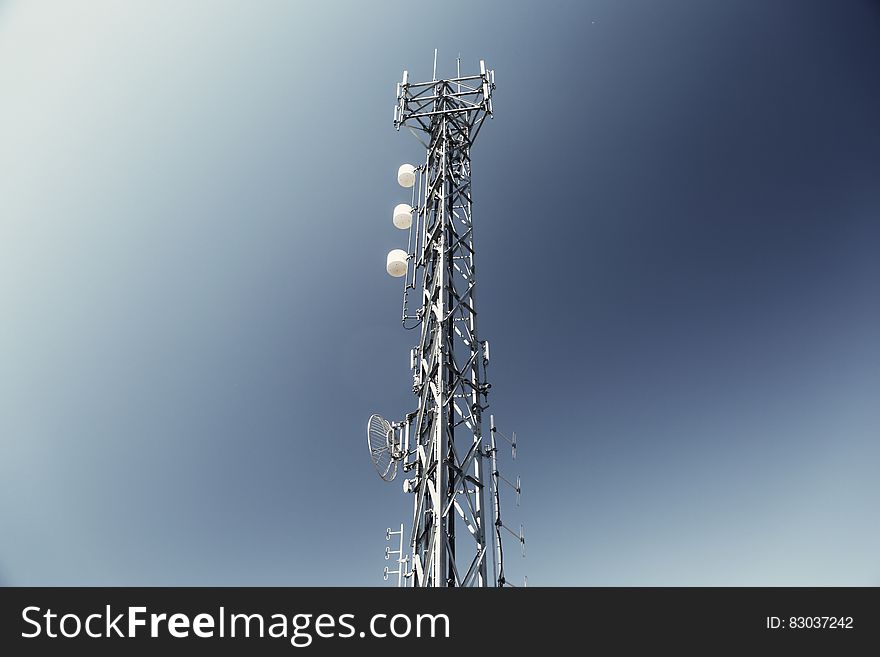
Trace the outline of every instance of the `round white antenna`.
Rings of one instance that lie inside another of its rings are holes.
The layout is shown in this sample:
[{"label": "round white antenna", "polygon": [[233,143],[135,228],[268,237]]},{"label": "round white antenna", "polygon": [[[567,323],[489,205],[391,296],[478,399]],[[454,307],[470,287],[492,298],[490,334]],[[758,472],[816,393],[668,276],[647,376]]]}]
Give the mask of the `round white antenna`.
[{"label": "round white antenna", "polygon": [[408,230],[412,224],[412,216],[413,208],[408,204],[402,203],[395,206],[393,213],[393,223],[396,228],[403,230]]},{"label": "round white antenna", "polygon": [[394,277],[401,277],[405,275],[407,271],[407,252],[401,249],[394,249],[388,253],[386,263],[386,270],[388,274]]},{"label": "round white antenna", "polygon": [[371,459],[380,477],[386,481],[391,481],[396,477],[399,452],[399,446],[393,425],[378,414],[374,414],[368,419],[367,432],[367,438]]},{"label": "round white antenna", "polygon": [[398,183],[405,188],[412,188],[415,182],[415,167],[410,164],[404,164],[399,167],[397,177]]}]

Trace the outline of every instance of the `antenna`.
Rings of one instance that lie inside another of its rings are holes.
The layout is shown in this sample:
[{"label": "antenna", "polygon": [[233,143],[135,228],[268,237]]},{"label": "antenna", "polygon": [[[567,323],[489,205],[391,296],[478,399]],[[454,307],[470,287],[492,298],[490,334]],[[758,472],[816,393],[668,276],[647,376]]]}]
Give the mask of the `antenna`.
[{"label": "antenna", "polygon": [[[402,490],[413,495],[413,519],[407,531],[409,553],[396,569],[386,568],[385,577],[397,573],[399,584],[418,587],[508,586],[504,573],[502,537],[506,530],[525,546],[523,530],[516,533],[501,521],[502,485],[519,500],[521,481],[506,479],[499,473],[494,422],[489,436],[483,434],[483,414],[488,408],[489,342],[478,339],[475,294],[476,287],[470,150],[486,118],[492,115],[493,72],[481,60],[478,74],[462,74],[460,56],[456,61],[456,78],[437,80],[437,52],[435,48],[431,81],[411,83],[407,71],[398,85],[393,127],[407,127],[425,148],[423,165],[403,164],[397,171],[398,184],[412,194],[408,203],[401,198],[392,211],[392,223],[408,235],[406,247],[389,251],[385,268],[391,276],[403,278],[402,325],[418,336],[408,358],[417,405],[399,424],[374,415],[368,424],[368,441],[373,464],[383,479],[392,481],[400,467],[406,474]],[[402,537],[397,552],[389,547],[385,558],[404,559]],[[485,495],[492,495],[491,506],[487,508]],[[509,442],[515,451],[515,436]],[[386,538],[398,535],[388,530]],[[490,578],[489,562],[495,569]]]},{"label": "antenna", "polygon": [[504,571],[502,529],[512,535],[520,544],[522,554],[525,558],[525,539],[523,526],[521,523],[518,534],[503,522],[501,514],[501,495],[500,484],[504,483],[516,493],[516,506],[519,507],[522,489],[520,476],[518,474],[514,483],[500,474],[498,463],[498,453],[496,437],[500,437],[510,444],[512,459],[516,460],[516,434],[512,432],[512,439],[497,430],[494,419],[494,415],[490,415],[490,445],[489,452],[491,459],[491,474],[496,548],[495,561],[496,582],[498,586],[515,586],[507,580]]},{"label": "antenna", "polygon": [[399,530],[392,531],[391,528],[386,529],[386,541],[390,543],[395,535],[398,539],[398,545],[397,549],[391,549],[391,545],[387,545],[385,549],[385,560],[389,560],[394,556],[398,567],[392,571],[387,565],[383,571],[383,578],[386,582],[390,575],[397,575],[398,587],[402,587],[404,578],[412,576],[407,571],[408,555],[404,555],[403,546],[404,525],[401,523]]},{"label": "antenna", "polygon": [[377,472],[382,479],[390,482],[396,477],[398,462],[403,456],[400,438],[398,434],[398,428],[377,414],[373,414],[369,419],[367,425],[367,441],[370,454],[373,464]]}]

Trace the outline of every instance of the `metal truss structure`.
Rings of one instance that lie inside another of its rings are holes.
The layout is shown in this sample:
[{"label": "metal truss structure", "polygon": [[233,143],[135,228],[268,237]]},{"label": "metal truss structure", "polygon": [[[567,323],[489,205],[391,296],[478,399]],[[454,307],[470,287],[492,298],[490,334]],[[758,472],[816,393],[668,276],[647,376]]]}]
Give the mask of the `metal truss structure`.
[{"label": "metal truss structure", "polygon": [[[499,485],[506,482],[520,495],[519,477],[514,484],[499,475],[494,420],[488,437],[483,434],[483,414],[487,410],[489,345],[477,335],[475,252],[473,236],[470,150],[486,118],[492,116],[493,72],[480,62],[480,74],[418,83],[409,82],[406,70],[398,87],[393,125],[409,128],[426,148],[425,164],[411,168],[412,179],[398,178],[403,186],[413,186],[411,220],[396,226],[409,228],[409,246],[400,273],[393,273],[389,253],[389,273],[404,276],[403,327],[419,331],[418,344],[412,349],[410,361],[418,407],[401,422],[391,424],[374,415],[368,430],[371,452],[384,479],[400,463],[405,474],[404,490],[415,495],[408,554],[404,554],[402,526],[398,549],[385,551],[398,557],[397,571],[385,569],[385,574],[397,574],[400,585],[443,587],[504,585],[502,530],[510,532],[525,547],[521,528],[518,535],[501,522]],[[487,568],[490,560],[494,563],[491,578]],[[493,511],[487,512],[487,496]],[[398,536],[389,529],[386,537]]]}]

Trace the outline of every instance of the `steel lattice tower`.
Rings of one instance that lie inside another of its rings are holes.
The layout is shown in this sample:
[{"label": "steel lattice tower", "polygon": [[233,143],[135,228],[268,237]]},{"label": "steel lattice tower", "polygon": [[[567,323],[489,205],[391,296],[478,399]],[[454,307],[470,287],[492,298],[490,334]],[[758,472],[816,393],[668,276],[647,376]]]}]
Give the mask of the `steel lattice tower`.
[{"label": "steel lattice tower", "polygon": [[[490,358],[488,343],[477,338],[475,251],[473,237],[470,150],[486,118],[492,115],[493,73],[480,61],[480,74],[410,84],[406,70],[398,89],[393,125],[408,127],[427,148],[423,166],[402,165],[397,177],[402,186],[413,188],[413,205],[400,205],[395,209],[394,224],[410,231],[409,249],[392,251],[388,258],[388,272],[404,278],[403,324],[408,329],[419,329],[419,340],[411,355],[413,390],[418,399],[418,410],[406,415],[404,422],[389,423],[374,415],[367,429],[373,459],[385,479],[393,478],[399,461],[408,476],[403,487],[415,497],[408,556],[404,554],[404,528],[400,529],[399,550],[385,550],[398,556],[399,568],[393,572],[413,586],[446,587],[504,585],[501,540],[501,521],[498,485],[501,478],[497,470],[494,425],[488,442],[483,435],[483,418],[490,386],[485,372]],[[418,294],[419,308],[410,313],[410,293]],[[486,563],[493,558],[494,573],[490,580]],[[494,510],[487,514],[486,503],[488,494]],[[524,544],[521,530],[517,538]],[[519,480],[513,487],[519,492]]]}]

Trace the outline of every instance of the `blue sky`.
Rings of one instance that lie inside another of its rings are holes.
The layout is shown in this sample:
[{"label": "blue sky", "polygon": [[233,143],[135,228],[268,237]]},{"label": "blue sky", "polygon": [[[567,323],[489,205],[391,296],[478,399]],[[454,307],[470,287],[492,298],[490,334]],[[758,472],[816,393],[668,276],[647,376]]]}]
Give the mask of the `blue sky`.
[{"label": "blue sky", "polygon": [[19,585],[382,585],[384,529],[409,519],[411,498],[375,477],[365,446],[364,425],[372,411],[394,418],[413,406],[408,369],[409,335],[399,326],[400,283],[383,273],[386,251],[402,245],[390,209],[406,199],[394,180],[398,164],[422,157],[417,140],[390,126],[395,84],[406,67],[415,79],[429,78],[433,48],[439,49],[438,73],[476,70],[480,58],[496,70],[495,114],[472,151],[481,337],[492,341],[491,405],[500,427],[520,436],[519,459],[504,471],[523,475],[523,505],[504,514],[527,529],[528,557],[509,562],[510,576],[545,585],[878,585],[880,463],[880,131],[876,63],[880,54],[880,9],[872,2],[452,2],[430,23],[408,3],[162,2],[0,2],[0,582]]}]

